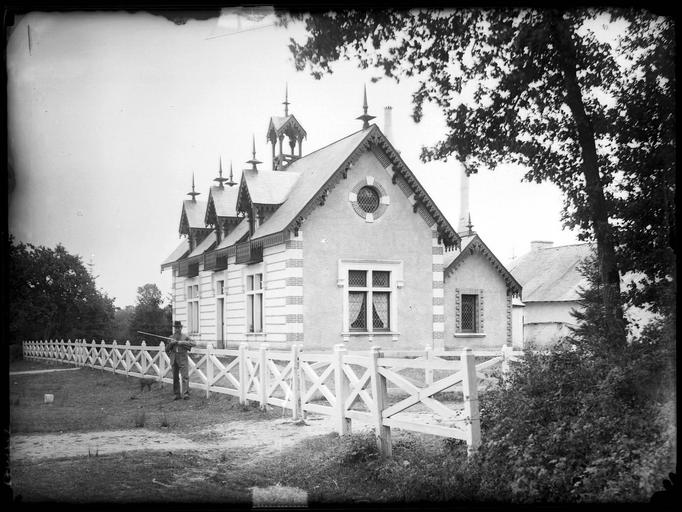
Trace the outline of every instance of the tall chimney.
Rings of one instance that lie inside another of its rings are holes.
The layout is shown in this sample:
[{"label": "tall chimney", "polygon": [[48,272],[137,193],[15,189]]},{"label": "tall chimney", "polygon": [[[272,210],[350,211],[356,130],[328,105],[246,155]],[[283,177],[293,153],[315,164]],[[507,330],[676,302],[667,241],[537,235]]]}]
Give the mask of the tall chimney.
[{"label": "tall chimney", "polygon": [[466,173],[464,166],[461,167],[460,182],[460,214],[458,223],[457,232],[460,233],[467,231],[467,226],[469,218],[469,182],[470,178]]},{"label": "tall chimney", "polygon": [[385,106],[384,111],[384,134],[391,144],[394,144],[392,129],[392,106]]}]

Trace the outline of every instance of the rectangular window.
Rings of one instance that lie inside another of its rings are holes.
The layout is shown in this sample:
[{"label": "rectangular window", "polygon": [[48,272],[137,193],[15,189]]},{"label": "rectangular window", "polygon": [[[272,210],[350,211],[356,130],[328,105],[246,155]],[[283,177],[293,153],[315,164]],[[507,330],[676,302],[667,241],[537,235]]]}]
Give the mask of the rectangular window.
[{"label": "rectangular window", "polygon": [[199,284],[187,286],[188,321],[188,331],[195,334],[199,332]]},{"label": "rectangular window", "polygon": [[390,316],[391,286],[390,271],[366,270],[348,270],[348,301],[349,327],[351,331],[362,331],[366,332],[383,331],[389,331],[391,320]]},{"label": "rectangular window", "polygon": [[217,281],[216,282],[216,295],[224,295],[224,280],[219,280]]},{"label": "rectangular window", "polygon": [[461,332],[466,333],[474,333],[478,332],[479,319],[478,316],[478,295],[472,294],[461,294]]},{"label": "rectangular window", "polygon": [[247,331],[259,333],[263,331],[263,274],[253,274],[246,276],[246,295],[247,317]]}]

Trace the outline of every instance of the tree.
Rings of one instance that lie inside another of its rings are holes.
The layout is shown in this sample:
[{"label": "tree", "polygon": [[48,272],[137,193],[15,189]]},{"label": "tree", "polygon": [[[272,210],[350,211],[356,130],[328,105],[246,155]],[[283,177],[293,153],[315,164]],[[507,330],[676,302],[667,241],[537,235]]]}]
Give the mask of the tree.
[{"label": "tree", "polygon": [[112,331],[112,338],[119,342],[123,342],[129,339],[130,335],[130,325],[135,309],[133,306],[129,305],[122,308],[117,307],[115,311],[114,324]]},{"label": "tree", "polygon": [[164,308],[161,307],[163,300],[162,292],[158,288],[156,284],[148,283],[137,288],[137,302],[130,320],[129,338],[139,343],[144,339],[149,344],[158,345],[162,339],[143,335],[139,331],[155,334],[162,336],[170,336],[171,332],[171,310],[170,305]]},{"label": "tree", "polygon": [[[421,9],[412,11],[344,11],[316,15],[294,14],[293,18],[304,19],[308,38],[301,44],[292,39],[290,46],[298,70],[308,69],[316,79],[332,71],[331,63],[340,59],[355,59],[363,68],[376,67],[392,78],[416,76],[420,84],[413,96],[415,122],[420,120],[424,101],[432,101],[442,109],[448,129],[445,139],[422,151],[422,160],[458,157],[469,174],[507,162],[524,165],[528,169],[524,180],[540,182],[548,179],[564,192],[563,219],[566,225],[580,229],[582,239],[593,237],[596,241],[605,323],[610,341],[619,346],[626,342],[621,300],[616,232],[613,227],[614,216],[625,211],[614,206],[614,182],[622,173],[618,158],[614,158],[613,147],[622,144],[620,127],[632,121],[633,111],[623,108],[628,99],[621,88],[629,81],[628,67],[621,65],[622,51],[597,38],[600,23],[614,30],[619,23],[641,60],[652,52],[661,60],[672,60],[664,43],[668,36],[650,36],[651,48],[638,46],[648,29],[656,33],[671,33],[670,22],[646,12],[583,10],[568,11],[519,9],[481,10],[462,9],[447,11]],[[650,103],[670,98],[670,91],[659,87],[659,97],[646,96]],[[644,143],[634,157],[641,159],[650,156]],[[612,124],[614,111],[623,116],[619,124]],[[666,154],[667,161],[674,167],[674,155]],[[632,244],[627,248],[631,255],[638,251]],[[288,16],[280,13],[280,18],[285,25]],[[638,162],[632,161],[630,167],[633,172]],[[641,96],[647,92],[628,91]],[[644,134],[630,133],[636,139]]]},{"label": "tree", "polygon": [[74,338],[104,338],[109,336],[114,316],[113,300],[96,288],[94,280],[83,264],[80,257],[71,254],[59,243],[55,249],[21,243],[16,246],[11,235],[8,240],[9,314],[10,342],[17,343],[26,339]]},{"label": "tree", "polygon": [[647,303],[655,310],[669,316],[675,314],[676,265],[675,184],[675,137],[676,133],[675,106],[675,37],[673,24],[650,19],[633,26],[623,39],[624,54],[631,69],[625,79],[620,102],[609,110],[607,120],[616,136],[616,143],[612,158],[621,175],[614,195],[614,217],[619,221],[615,224],[620,247],[619,256],[622,272],[639,272],[645,274],[637,286],[631,285],[627,291],[630,301],[637,306]]}]

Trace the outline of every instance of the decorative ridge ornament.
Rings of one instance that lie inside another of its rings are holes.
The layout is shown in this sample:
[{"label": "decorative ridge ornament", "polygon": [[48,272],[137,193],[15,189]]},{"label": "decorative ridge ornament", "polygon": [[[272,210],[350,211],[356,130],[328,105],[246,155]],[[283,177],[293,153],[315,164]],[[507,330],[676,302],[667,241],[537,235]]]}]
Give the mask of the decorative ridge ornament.
[{"label": "decorative ridge ornament", "polygon": [[215,181],[219,183],[219,187],[222,188],[224,187],[223,183],[229,180],[227,178],[223,178],[222,173],[222,166],[221,157],[219,157],[219,177],[213,179],[215,180],[212,181]]},{"label": "decorative ridge ornament", "polygon": [[227,182],[227,184],[231,187],[235,185],[236,183],[233,179],[233,174],[232,161],[230,161],[230,172],[229,179]]},{"label": "decorative ridge ornament", "polygon": [[256,159],[255,138],[255,134],[253,135],[252,144],[252,159],[246,162],[252,165],[252,170],[257,172],[258,171],[257,164],[262,163],[262,162]]},{"label": "decorative ridge ornament", "polygon": [[366,89],[366,85],[364,86],[363,111],[363,115],[356,118],[357,119],[363,121],[363,129],[369,128],[369,121],[375,118],[375,116],[367,115],[368,107]]},{"label": "decorative ridge ornament", "polygon": [[288,84],[289,83],[285,82],[285,100],[283,103],[283,104],[285,107],[284,114],[286,118],[288,115],[288,104],[289,106],[290,102],[288,102]]},{"label": "decorative ridge ornament", "polygon": [[186,194],[192,197],[192,202],[196,202],[196,200],[195,196],[200,195],[200,192],[196,192],[195,189],[195,183],[194,172],[192,175],[192,191]]},{"label": "decorative ridge ornament", "polygon": [[468,234],[471,235],[473,234],[472,227],[473,229],[473,225],[471,221],[471,216],[469,212],[468,217],[468,223],[466,226],[468,229]]}]

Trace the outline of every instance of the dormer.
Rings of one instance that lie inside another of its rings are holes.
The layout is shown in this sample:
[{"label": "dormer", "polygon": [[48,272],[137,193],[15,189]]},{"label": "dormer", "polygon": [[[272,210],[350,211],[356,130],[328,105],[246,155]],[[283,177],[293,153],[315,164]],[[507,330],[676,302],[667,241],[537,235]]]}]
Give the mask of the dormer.
[{"label": "dormer", "polygon": [[187,194],[192,198],[183,202],[179,230],[181,236],[187,236],[191,252],[200,244],[211,230],[211,228],[207,228],[204,222],[207,204],[203,201],[197,201],[196,196],[201,194],[195,191],[194,176],[192,177],[192,191]]},{"label": "dormer", "polygon": [[242,219],[237,215],[236,206],[238,188],[234,186],[238,184],[233,179],[232,165],[230,165],[230,172],[229,179],[222,176],[222,164],[220,158],[219,163],[219,176],[213,180],[219,183],[217,186],[212,186],[209,193],[205,215],[204,223],[214,229],[216,233],[216,239],[218,244],[228,235]]},{"label": "dormer", "polygon": [[[291,163],[302,156],[302,142],[304,138],[308,138],[305,130],[295,117],[288,112],[288,85],[285,91],[285,100],[283,103],[285,107],[284,116],[272,116],[269,123],[266,140],[272,144],[272,152],[273,170],[282,170]],[[283,146],[284,137],[288,138],[288,143],[290,150],[290,154],[285,154]],[[297,144],[298,146],[298,155],[295,154]],[[278,153],[276,148],[278,144]]]}]

